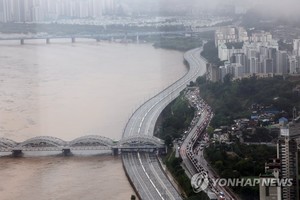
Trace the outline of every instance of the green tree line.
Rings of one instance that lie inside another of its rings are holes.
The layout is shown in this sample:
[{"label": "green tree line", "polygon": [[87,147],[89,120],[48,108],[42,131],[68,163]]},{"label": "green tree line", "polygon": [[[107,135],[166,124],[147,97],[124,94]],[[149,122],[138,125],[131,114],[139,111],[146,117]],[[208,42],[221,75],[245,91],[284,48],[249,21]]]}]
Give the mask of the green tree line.
[{"label": "green tree line", "polygon": [[157,129],[156,135],[160,138],[164,140],[168,145],[171,144],[172,140],[178,138],[182,137],[182,135],[184,131],[190,124],[194,116],[194,108],[190,106],[188,101],[184,96],[182,93],[181,95],[168,105],[161,113],[159,122],[157,125]]},{"label": "green tree line", "polygon": [[[237,143],[228,145],[226,144],[217,143],[205,149],[205,157],[208,159],[212,166],[217,172],[221,178],[249,178],[258,177],[259,175],[264,173],[264,165],[267,160],[271,158],[276,158],[276,148],[263,145],[248,145]],[[233,190],[240,195],[241,195],[242,199],[250,200],[259,199],[258,195],[259,191],[258,185],[255,187],[232,187]]]},{"label": "green tree line", "polygon": [[[233,81],[228,77],[224,79],[224,83],[218,82],[207,82],[204,77],[200,77],[197,79],[197,83],[200,87],[201,95],[208,103],[213,108],[215,115],[210,124],[214,127],[218,127],[224,125],[230,125],[234,119],[245,117],[248,119],[251,113],[249,109],[251,105],[255,103],[259,104],[272,105],[280,111],[286,111],[291,118],[294,105],[299,111],[300,105],[300,98],[297,93],[293,92],[293,88],[300,83],[300,80],[294,80],[280,76],[278,76],[271,78],[258,78],[254,76],[250,78],[240,79]],[[277,119],[281,117],[279,113]]]}]

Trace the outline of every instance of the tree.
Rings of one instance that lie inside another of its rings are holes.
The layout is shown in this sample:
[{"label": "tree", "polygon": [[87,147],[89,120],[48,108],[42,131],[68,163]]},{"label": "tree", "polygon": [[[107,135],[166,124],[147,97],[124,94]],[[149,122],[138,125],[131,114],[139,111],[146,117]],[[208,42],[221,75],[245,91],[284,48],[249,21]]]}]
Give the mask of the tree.
[{"label": "tree", "polygon": [[223,171],[224,169],[223,161],[219,160],[215,162],[215,166],[219,171]]},{"label": "tree", "polygon": [[189,87],[194,87],[196,85],[192,80],[191,82],[190,80]]},{"label": "tree", "polygon": [[205,75],[203,76],[201,76],[196,79],[197,86],[198,85],[200,85],[205,83],[206,82],[206,78]]},{"label": "tree", "polygon": [[224,81],[224,85],[230,85],[233,77],[232,74],[228,73],[229,74],[226,74],[223,80]]},{"label": "tree", "polygon": [[165,144],[168,148],[169,147],[172,145],[172,137],[169,135],[167,135],[165,139]]}]

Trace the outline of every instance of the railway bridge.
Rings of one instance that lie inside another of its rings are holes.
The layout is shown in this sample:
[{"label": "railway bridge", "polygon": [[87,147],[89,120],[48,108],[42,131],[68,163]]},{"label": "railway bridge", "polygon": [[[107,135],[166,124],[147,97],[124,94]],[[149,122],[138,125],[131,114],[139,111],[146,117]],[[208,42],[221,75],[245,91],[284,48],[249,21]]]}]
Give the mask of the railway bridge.
[{"label": "railway bridge", "polygon": [[141,135],[135,136],[125,137],[118,141],[113,141],[112,139],[98,135],[87,135],[75,139],[71,141],[65,141],[61,139],[56,137],[46,136],[40,136],[34,137],[19,143],[7,138],[0,138],[0,152],[12,152],[12,156],[21,156],[24,152],[33,151],[61,151],[65,155],[70,155],[72,151],[99,150],[111,150],[112,154],[116,155],[123,152],[142,151],[165,151],[164,141],[152,136]]}]

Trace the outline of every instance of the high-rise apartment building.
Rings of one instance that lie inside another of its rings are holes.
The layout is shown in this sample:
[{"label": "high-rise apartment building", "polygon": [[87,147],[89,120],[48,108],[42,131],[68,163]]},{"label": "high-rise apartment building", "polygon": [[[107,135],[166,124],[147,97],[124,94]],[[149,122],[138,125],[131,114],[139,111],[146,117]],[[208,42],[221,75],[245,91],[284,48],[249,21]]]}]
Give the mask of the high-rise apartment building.
[{"label": "high-rise apartment building", "polygon": [[231,42],[237,42],[237,38],[236,31],[234,27],[224,27],[226,28],[221,28],[215,32],[215,44],[217,48],[219,45]]},{"label": "high-rise apartment building", "polygon": [[[265,174],[260,175],[260,200],[298,200],[299,198],[298,168],[298,151],[297,147],[298,145],[296,140],[300,138],[300,123],[295,123],[295,121],[287,125],[286,123],[282,125],[277,145],[277,159],[270,159],[265,165]],[[264,179],[275,179],[280,180],[281,184],[269,185],[262,185]],[[283,183],[289,183],[287,184],[282,184]]]},{"label": "high-rise apartment building", "polygon": [[271,181],[269,180],[276,179],[280,179],[280,159],[270,159],[269,161],[265,163],[265,172],[264,174],[260,174],[259,179],[260,179],[259,184],[260,182],[259,189],[259,194],[260,200],[282,200],[281,195],[282,191],[280,186],[279,185],[265,184],[263,183],[267,183]]},{"label": "high-rise apartment building", "polygon": [[293,42],[293,54],[297,56],[300,56],[300,39],[294,39]]},{"label": "high-rise apartment building", "polygon": [[115,4],[114,0],[0,0],[0,22],[35,22],[49,20],[55,20],[59,18],[96,18],[101,16],[104,14],[110,14],[114,13],[115,8]]},{"label": "high-rise apartment building", "polygon": [[276,69],[275,73],[278,74],[287,74],[288,72],[288,55],[286,51],[277,51],[276,54]]},{"label": "high-rise apartment building", "polygon": [[298,156],[297,143],[295,138],[294,137],[295,134],[299,133],[299,128],[296,133],[294,132],[290,132],[289,128],[285,128],[285,127],[281,129],[281,133],[279,139],[278,138],[277,151],[277,158],[280,159],[281,166],[280,167],[281,171],[280,176],[281,179],[291,179],[292,181],[292,185],[290,186],[282,186],[282,189],[281,196],[283,200],[298,200],[299,198],[298,172]]},{"label": "high-rise apartment building", "polygon": [[218,47],[218,46],[226,43],[239,42],[245,42],[249,39],[247,31],[242,27],[225,27],[221,28],[215,32],[215,46]]},{"label": "high-rise apartment building", "polygon": [[300,71],[299,67],[298,56],[293,55],[289,55],[289,60],[288,58],[289,64],[288,62],[289,66],[289,73],[292,74],[298,74]]},{"label": "high-rise apartment building", "polygon": [[250,74],[253,74],[260,73],[259,68],[259,61],[257,57],[252,57],[248,60],[250,61],[249,64]]},{"label": "high-rise apartment building", "polygon": [[6,5],[6,1],[4,0],[0,0],[0,21],[5,22],[7,22],[7,14]]},{"label": "high-rise apartment building", "polygon": [[252,36],[248,37],[250,38],[250,42],[271,42],[273,39],[271,33],[262,31],[261,32],[253,33]]},{"label": "high-rise apartment building", "polygon": [[244,53],[234,53],[231,58],[230,61],[232,63],[237,63],[243,65],[241,66],[246,66],[246,57]]},{"label": "high-rise apartment building", "polygon": [[0,22],[7,22],[11,19],[9,19],[10,12],[11,8],[10,10],[10,5],[8,1],[9,0],[0,0]]},{"label": "high-rise apartment building", "polygon": [[[248,77],[254,75],[261,77],[273,77],[274,75],[295,74],[300,74],[300,56],[296,55],[300,53],[300,39],[294,39],[294,49],[293,53],[286,51],[280,51],[279,48],[278,42],[272,38],[272,35],[268,32],[263,32],[253,33],[249,40],[245,40],[241,49],[237,49],[233,47],[235,45],[230,45],[230,48],[226,47],[229,45],[225,44],[231,41],[230,39],[236,38],[235,42],[239,42],[238,38],[242,37],[242,32],[237,31],[240,28],[237,28],[235,34],[234,33],[232,28],[230,29],[225,29],[225,31],[222,29],[216,31],[215,43],[218,44],[218,56],[220,60],[225,61],[229,61],[233,64],[239,64],[243,66],[243,73],[238,74],[244,74],[244,77]],[[242,76],[237,78],[243,78]],[[240,35],[237,33],[241,33]],[[241,70],[242,68],[238,69]]]},{"label": "high-rise apartment building", "polygon": [[213,82],[216,82],[220,80],[220,74],[219,67],[211,64],[209,63],[207,63],[206,68],[206,79]]},{"label": "high-rise apartment building", "polygon": [[270,73],[273,73],[273,59],[271,58],[266,58],[268,59],[264,59],[262,73],[268,73],[266,74]]},{"label": "high-rise apartment building", "polygon": [[224,66],[220,66],[219,68],[220,74],[220,78],[222,83],[224,80],[224,78],[227,73],[227,68]]}]

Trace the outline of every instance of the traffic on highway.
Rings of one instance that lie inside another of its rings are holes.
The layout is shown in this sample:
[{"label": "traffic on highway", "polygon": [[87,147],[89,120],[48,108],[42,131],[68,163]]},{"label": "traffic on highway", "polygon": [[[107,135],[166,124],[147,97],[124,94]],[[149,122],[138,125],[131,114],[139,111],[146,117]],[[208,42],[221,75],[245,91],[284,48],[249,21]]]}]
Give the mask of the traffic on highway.
[{"label": "traffic on highway", "polygon": [[200,93],[199,88],[190,88],[185,95],[189,101],[190,105],[194,107],[197,113],[192,121],[191,126],[185,132],[184,139],[180,145],[179,152],[190,178],[196,174],[203,174],[202,178],[207,178],[207,186],[204,191],[208,194],[212,196],[219,197],[219,199],[230,200],[239,199],[229,188],[225,188],[217,185],[214,185],[212,180],[218,176],[213,170],[207,162],[204,157],[203,152],[209,140],[206,131],[208,125],[213,116],[213,113],[211,107],[205,103],[203,99],[200,97]]}]

